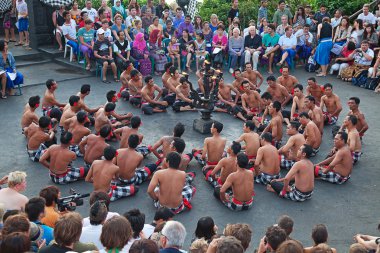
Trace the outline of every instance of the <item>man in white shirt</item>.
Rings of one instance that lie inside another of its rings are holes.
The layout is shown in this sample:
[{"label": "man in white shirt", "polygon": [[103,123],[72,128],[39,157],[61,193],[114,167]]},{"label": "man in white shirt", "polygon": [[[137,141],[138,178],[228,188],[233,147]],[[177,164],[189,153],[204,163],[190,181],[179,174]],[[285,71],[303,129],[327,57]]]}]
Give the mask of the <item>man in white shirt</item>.
[{"label": "man in white shirt", "polygon": [[139,20],[141,23],[141,19],[138,15],[137,17],[137,13],[136,8],[132,7],[129,12],[129,14],[125,21],[126,25],[126,26],[129,32],[132,28],[136,28],[135,23],[136,20]]},{"label": "man in white shirt", "polygon": [[364,23],[372,24],[372,25],[376,24],[376,18],[373,14],[369,12],[369,9],[370,5],[368,4],[364,4],[363,7],[363,13],[362,13],[358,16],[358,20],[359,19],[363,20],[363,24]]},{"label": "man in white shirt", "polygon": [[[0,190],[0,202],[4,204],[4,210],[25,210],[25,205],[28,201],[28,198],[20,193],[21,192],[25,191],[26,187],[26,172],[16,171],[10,173],[7,178],[8,182],[8,188],[4,188]],[[0,180],[2,184],[7,179],[4,178]]]},{"label": "man in white shirt", "polygon": [[95,21],[95,20],[98,16],[98,14],[96,10],[97,9],[92,8],[92,1],[90,0],[86,0],[86,7],[82,9],[82,11],[86,11],[88,15],[88,18],[92,20],[94,23]]},{"label": "man in white shirt", "polygon": [[334,14],[334,16],[331,20],[331,24],[333,29],[338,26],[340,25],[342,18],[342,11],[339,9],[337,9]]},{"label": "man in white shirt", "polygon": [[369,66],[371,65],[374,56],[374,52],[373,50],[369,48],[369,43],[367,40],[363,40],[361,43],[361,47],[357,49],[354,49],[356,50],[347,57],[350,59],[354,59],[354,63],[357,64]]},{"label": "man in white shirt", "polygon": [[309,32],[310,26],[311,25],[305,24],[304,28],[299,30],[294,34],[297,40],[297,44],[296,49],[297,54],[300,59],[307,59],[311,54],[312,49],[313,35]]},{"label": "man in white shirt", "polygon": [[282,66],[286,60],[287,65],[290,67],[293,65],[293,60],[296,54],[297,39],[295,35],[293,35],[293,30],[291,26],[287,26],[285,29],[285,35],[281,36],[278,43],[282,52],[282,56],[280,62],[277,63],[278,66]]},{"label": "man in white shirt", "polygon": [[72,48],[74,53],[73,57],[73,61],[75,61],[78,50],[79,45],[78,44],[77,34],[76,27],[76,23],[72,18],[71,20],[71,15],[69,11],[64,11],[63,14],[64,20],[65,18],[65,22],[61,27],[63,35],[65,38],[66,44],[70,45]]}]

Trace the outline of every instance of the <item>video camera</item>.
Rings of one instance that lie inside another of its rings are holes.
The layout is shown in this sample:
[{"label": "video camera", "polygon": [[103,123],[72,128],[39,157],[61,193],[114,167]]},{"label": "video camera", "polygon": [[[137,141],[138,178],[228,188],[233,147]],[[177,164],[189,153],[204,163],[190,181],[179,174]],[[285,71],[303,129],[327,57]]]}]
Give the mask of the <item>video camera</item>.
[{"label": "video camera", "polygon": [[58,208],[58,209],[60,212],[67,211],[75,211],[77,205],[78,206],[82,206],[83,204],[83,198],[89,197],[91,195],[89,194],[82,194],[75,192],[77,191],[71,188],[70,191],[69,191],[71,195],[65,197],[59,198],[57,202]]}]

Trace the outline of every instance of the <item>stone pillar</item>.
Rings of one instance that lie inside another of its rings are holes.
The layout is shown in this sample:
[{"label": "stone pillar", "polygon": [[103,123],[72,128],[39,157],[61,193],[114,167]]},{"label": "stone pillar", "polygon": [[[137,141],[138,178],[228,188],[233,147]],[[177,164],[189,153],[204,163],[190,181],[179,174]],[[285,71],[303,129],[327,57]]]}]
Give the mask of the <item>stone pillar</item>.
[{"label": "stone pillar", "polygon": [[54,39],[53,31],[52,14],[54,10],[53,8],[42,4],[39,0],[31,0],[27,1],[28,6],[29,18],[30,43],[31,47],[35,49],[42,45],[51,44],[53,43]]}]

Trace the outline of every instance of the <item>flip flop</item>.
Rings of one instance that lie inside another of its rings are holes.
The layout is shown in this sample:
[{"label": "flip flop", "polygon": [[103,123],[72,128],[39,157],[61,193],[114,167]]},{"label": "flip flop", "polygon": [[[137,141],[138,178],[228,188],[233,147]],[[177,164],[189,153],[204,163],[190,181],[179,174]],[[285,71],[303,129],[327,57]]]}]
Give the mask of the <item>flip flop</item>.
[{"label": "flip flop", "polygon": [[110,84],[111,82],[107,80],[102,80],[103,83]]}]

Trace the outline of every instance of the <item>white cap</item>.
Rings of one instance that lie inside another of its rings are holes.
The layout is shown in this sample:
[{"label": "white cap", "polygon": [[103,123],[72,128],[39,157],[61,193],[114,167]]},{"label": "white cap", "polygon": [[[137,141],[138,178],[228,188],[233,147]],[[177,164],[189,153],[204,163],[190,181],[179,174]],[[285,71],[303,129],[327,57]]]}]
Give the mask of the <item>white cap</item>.
[{"label": "white cap", "polygon": [[105,32],[103,28],[99,28],[97,31],[97,34],[104,34]]}]

